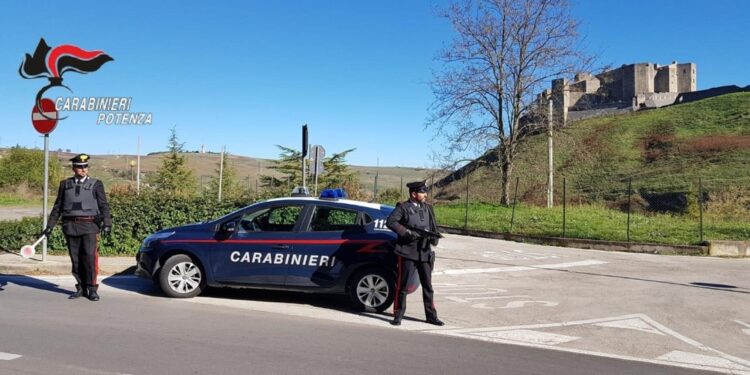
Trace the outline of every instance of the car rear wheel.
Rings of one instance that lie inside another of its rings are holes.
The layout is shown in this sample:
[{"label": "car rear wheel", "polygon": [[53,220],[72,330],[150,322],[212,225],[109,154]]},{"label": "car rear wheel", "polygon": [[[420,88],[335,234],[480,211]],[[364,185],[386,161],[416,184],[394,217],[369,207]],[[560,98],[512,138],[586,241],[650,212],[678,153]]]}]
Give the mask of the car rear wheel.
[{"label": "car rear wheel", "polygon": [[348,287],[348,293],[354,308],[359,311],[378,312],[382,312],[393,303],[395,292],[394,276],[389,273],[379,269],[367,269],[358,272],[350,279]]},{"label": "car rear wheel", "polygon": [[183,254],[179,254],[168,258],[161,270],[159,276],[159,284],[164,293],[173,298],[188,298],[196,296],[202,292],[206,285],[205,276],[199,264],[193,261],[189,256]]}]

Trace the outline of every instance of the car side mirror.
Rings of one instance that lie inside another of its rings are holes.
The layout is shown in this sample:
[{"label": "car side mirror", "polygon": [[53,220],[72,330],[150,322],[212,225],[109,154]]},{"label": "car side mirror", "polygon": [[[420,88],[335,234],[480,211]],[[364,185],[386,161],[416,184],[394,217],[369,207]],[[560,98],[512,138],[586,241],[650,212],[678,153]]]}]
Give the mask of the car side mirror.
[{"label": "car side mirror", "polygon": [[232,233],[236,231],[236,222],[232,221],[222,224],[221,229],[223,232]]}]

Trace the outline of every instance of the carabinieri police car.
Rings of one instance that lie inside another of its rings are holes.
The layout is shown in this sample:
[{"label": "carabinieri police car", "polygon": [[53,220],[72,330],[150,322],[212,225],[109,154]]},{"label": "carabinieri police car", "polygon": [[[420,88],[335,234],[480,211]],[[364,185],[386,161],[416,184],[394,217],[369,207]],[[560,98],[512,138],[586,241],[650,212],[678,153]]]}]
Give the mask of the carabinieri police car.
[{"label": "carabinieri police car", "polygon": [[[392,249],[397,235],[386,227],[386,219],[393,209],[391,206],[341,199],[341,191],[323,191],[321,198],[299,197],[271,199],[251,205],[210,222],[183,226],[162,230],[151,235],[144,240],[137,256],[137,275],[154,280],[168,296],[179,298],[195,297],[207,287],[242,287],[342,294],[348,295],[355,309],[381,312],[390,306],[394,299],[396,272],[396,256]],[[404,287],[411,293],[419,286],[416,277]]]}]

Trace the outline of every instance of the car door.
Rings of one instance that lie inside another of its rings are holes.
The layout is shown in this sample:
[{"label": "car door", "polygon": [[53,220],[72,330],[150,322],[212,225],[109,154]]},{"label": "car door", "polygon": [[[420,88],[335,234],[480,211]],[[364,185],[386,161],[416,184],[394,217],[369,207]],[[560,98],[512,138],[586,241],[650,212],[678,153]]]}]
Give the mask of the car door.
[{"label": "car door", "polygon": [[249,210],[240,216],[221,224],[224,230],[229,232],[224,240],[219,240],[211,255],[212,270],[216,281],[226,284],[242,284],[280,286],[284,285],[288,268],[289,256],[294,249],[295,232],[299,224],[304,205],[300,204],[280,204],[265,206]]},{"label": "car door", "polygon": [[339,278],[343,275],[345,266],[352,261],[352,257],[355,252],[369,243],[364,224],[372,220],[363,212],[350,208],[327,205],[313,205],[307,215],[307,219],[298,233],[295,243],[294,257],[289,265],[287,281],[287,286],[306,287],[330,287],[336,284]]}]

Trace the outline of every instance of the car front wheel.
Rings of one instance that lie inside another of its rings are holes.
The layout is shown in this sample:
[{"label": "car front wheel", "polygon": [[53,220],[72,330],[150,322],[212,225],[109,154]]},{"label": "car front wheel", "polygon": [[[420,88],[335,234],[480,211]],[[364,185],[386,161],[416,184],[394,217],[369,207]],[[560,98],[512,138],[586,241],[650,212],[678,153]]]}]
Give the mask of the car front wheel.
[{"label": "car front wheel", "polygon": [[395,291],[394,277],[385,271],[377,269],[367,269],[358,272],[350,279],[348,287],[348,293],[354,308],[359,311],[377,312],[381,312],[388,308],[392,303],[394,299]]},{"label": "car front wheel", "polygon": [[199,295],[205,287],[205,276],[199,264],[193,261],[193,259],[184,254],[177,254],[167,259],[162,268],[159,274],[159,284],[164,293],[173,298],[190,298]]}]

